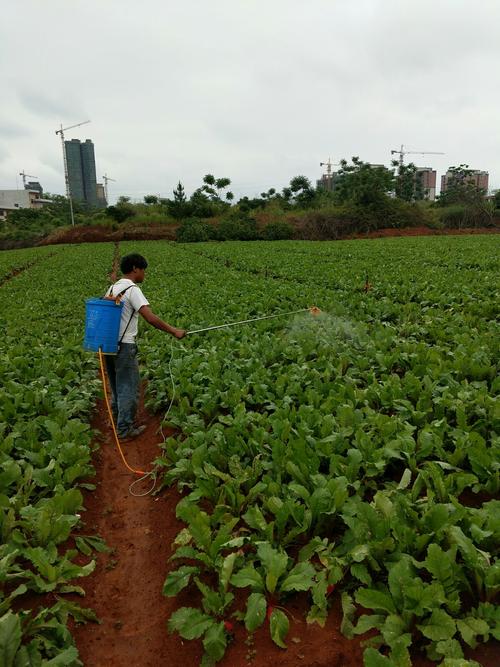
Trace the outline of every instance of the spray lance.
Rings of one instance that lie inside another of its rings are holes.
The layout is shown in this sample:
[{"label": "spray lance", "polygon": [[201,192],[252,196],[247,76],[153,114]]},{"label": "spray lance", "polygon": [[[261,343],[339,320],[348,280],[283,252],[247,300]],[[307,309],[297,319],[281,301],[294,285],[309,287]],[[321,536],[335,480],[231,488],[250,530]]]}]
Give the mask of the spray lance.
[{"label": "spray lance", "polygon": [[186,335],[205,332],[249,323],[264,320],[285,316],[308,312],[314,316],[320,315],[321,311],[318,307],[312,305],[312,307],[281,313],[253,318],[245,320],[207,327],[186,332]]},{"label": "spray lance", "polygon": [[[134,469],[129,466],[124,457],[115,428],[107,395],[106,386],[106,382],[104,374],[104,368],[101,349],[99,352],[101,363],[101,369],[103,384],[105,388],[105,395],[108,411],[110,415],[116,442],[124,463],[131,472],[141,475],[141,477],[133,482],[129,487],[129,492],[135,496],[144,496],[152,493],[156,485],[156,476],[157,472],[156,468],[149,472]],[[186,335],[221,329],[274,318],[309,312],[311,315],[316,316],[320,315],[322,311],[316,306],[312,306],[307,308],[264,316],[218,325],[211,326],[186,332]],[[173,403],[175,395],[175,387],[171,365],[174,349],[172,340],[172,350],[169,362],[169,367],[172,384],[172,397],[168,408],[165,414],[165,419],[168,414]],[[150,477],[152,480],[152,487],[145,492],[139,493],[134,491],[135,485]],[[161,431],[164,438],[163,431]]]}]

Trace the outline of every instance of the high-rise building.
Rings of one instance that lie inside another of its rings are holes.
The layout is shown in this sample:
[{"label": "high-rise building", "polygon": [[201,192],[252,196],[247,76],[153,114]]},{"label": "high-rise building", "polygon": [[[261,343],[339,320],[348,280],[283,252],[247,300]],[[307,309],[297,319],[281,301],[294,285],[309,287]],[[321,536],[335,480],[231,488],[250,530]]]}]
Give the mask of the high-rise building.
[{"label": "high-rise building", "polygon": [[106,208],[107,204],[104,185],[101,183],[97,183],[97,194],[98,206],[101,208]]},{"label": "high-rise building", "polygon": [[92,207],[98,207],[95,159],[94,148],[93,142],[88,139],[83,143],[76,139],[64,142],[66,155],[70,192],[73,200],[83,202]]},{"label": "high-rise building", "polygon": [[421,185],[423,192],[423,197],[428,200],[433,201],[435,200],[436,190],[437,172],[430,167],[417,167],[416,175],[420,180]]},{"label": "high-rise building", "polygon": [[[484,190],[487,194],[489,182],[489,176],[488,172],[479,170],[472,170],[465,176],[464,181],[473,184],[479,189]],[[441,192],[445,192],[456,177],[450,170],[446,174],[441,176]]]}]

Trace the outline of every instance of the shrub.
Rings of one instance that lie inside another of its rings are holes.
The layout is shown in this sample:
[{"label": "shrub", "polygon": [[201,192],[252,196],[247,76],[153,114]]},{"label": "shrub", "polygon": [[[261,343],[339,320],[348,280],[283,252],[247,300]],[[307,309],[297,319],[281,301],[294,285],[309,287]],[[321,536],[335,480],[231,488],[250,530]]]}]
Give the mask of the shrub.
[{"label": "shrub", "polygon": [[115,206],[109,206],[106,210],[106,214],[117,222],[122,223],[126,220],[131,217],[135,215],[135,210],[133,206],[127,203],[120,203]]},{"label": "shrub", "polygon": [[179,227],[176,232],[176,241],[181,243],[200,242],[209,240],[212,236],[212,230],[210,226],[196,218],[191,218],[185,220]]},{"label": "shrub", "polygon": [[294,231],[293,226],[287,222],[283,221],[277,221],[269,224],[264,228],[263,233],[263,238],[270,241],[273,240],[284,240],[291,239],[293,235]]},{"label": "shrub", "polygon": [[241,213],[240,216],[232,216],[222,219],[219,223],[215,231],[215,238],[219,240],[240,240],[244,241],[251,240],[257,240],[259,236],[257,225],[255,220],[246,216],[241,216]]}]

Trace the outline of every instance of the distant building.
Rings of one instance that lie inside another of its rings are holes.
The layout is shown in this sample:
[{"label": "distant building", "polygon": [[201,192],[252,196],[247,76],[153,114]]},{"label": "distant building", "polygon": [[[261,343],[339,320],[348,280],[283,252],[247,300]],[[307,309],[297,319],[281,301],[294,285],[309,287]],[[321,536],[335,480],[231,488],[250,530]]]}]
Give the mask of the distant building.
[{"label": "distant building", "polygon": [[[478,188],[484,190],[487,194],[489,181],[489,175],[487,171],[472,170],[465,179],[465,181],[474,185]],[[446,192],[450,184],[453,180],[454,176],[453,172],[449,171],[445,175],[441,176],[441,192]]]},{"label": "distant building", "polygon": [[436,192],[437,172],[430,167],[417,167],[417,178],[421,179],[421,182],[423,190],[423,194],[424,198],[431,201],[435,201]]},{"label": "distant building", "polygon": [[[334,171],[330,174],[323,174],[320,179],[317,180],[316,183],[317,188],[321,188],[330,192],[335,190],[339,179],[341,177],[339,173]],[[384,165],[380,164],[375,164],[367,163],[373,168],[388,168]]]},{"label": "distant building", "polygon": [[13,211],[25,208],[38,209],[42,208],[44,204],[50,203],[52,200],[43,199],[37,190],[30,190],[24,189],[22,190],[0,190],[0,219],[5,220],[8,214]]},{"label": "distant building", "polygon": [[334,172],[329,175],[327,174],[323,174],[320,179],[316,181],[317,188],[321,188],[330,192],[335,190],[336,183],[339,177],[338,172]]},{"label": "distant building", "polygon": [[29,181],[29,182],[24,185],[25,189],[39,192],[40,197],[43,197],[43,189],[40,183],[38,182]]},{"label": "distant building", "polygon": [[106,208],[107,204],[104,185],[98,182],[96,186],[97,190],[97,194],[98,206],[101,208]]},{"label": "distant building", "polygon": [[88,139],[83,143],[77,139],[73,139],[65,142],[65,148],[70,192],[73,200],[85,203],[89,206],[94,208],[99,206],[97,194],[97,188],[94,146],[92,141]]}]

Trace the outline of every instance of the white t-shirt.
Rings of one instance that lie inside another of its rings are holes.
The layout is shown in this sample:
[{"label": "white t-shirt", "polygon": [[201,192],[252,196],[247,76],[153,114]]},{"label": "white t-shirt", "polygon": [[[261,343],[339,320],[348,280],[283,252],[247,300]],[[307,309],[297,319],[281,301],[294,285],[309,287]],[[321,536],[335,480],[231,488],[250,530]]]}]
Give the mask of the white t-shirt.
[{"label": "white t-shirt", "polygon": [[[138,332],[138,312],[141,307],[149,304],[142,291],[139,286],[129,279],[123,278],[116,282],[108,293],[113,296],[117,296],[122,291],[130,285],[132,286],[122,295],[121,300],[123,307],[121,317],[119,336],[119,340],[124,343],[135,343],[135,338]],[[126,327],[126,333],[121,338]]]}]

